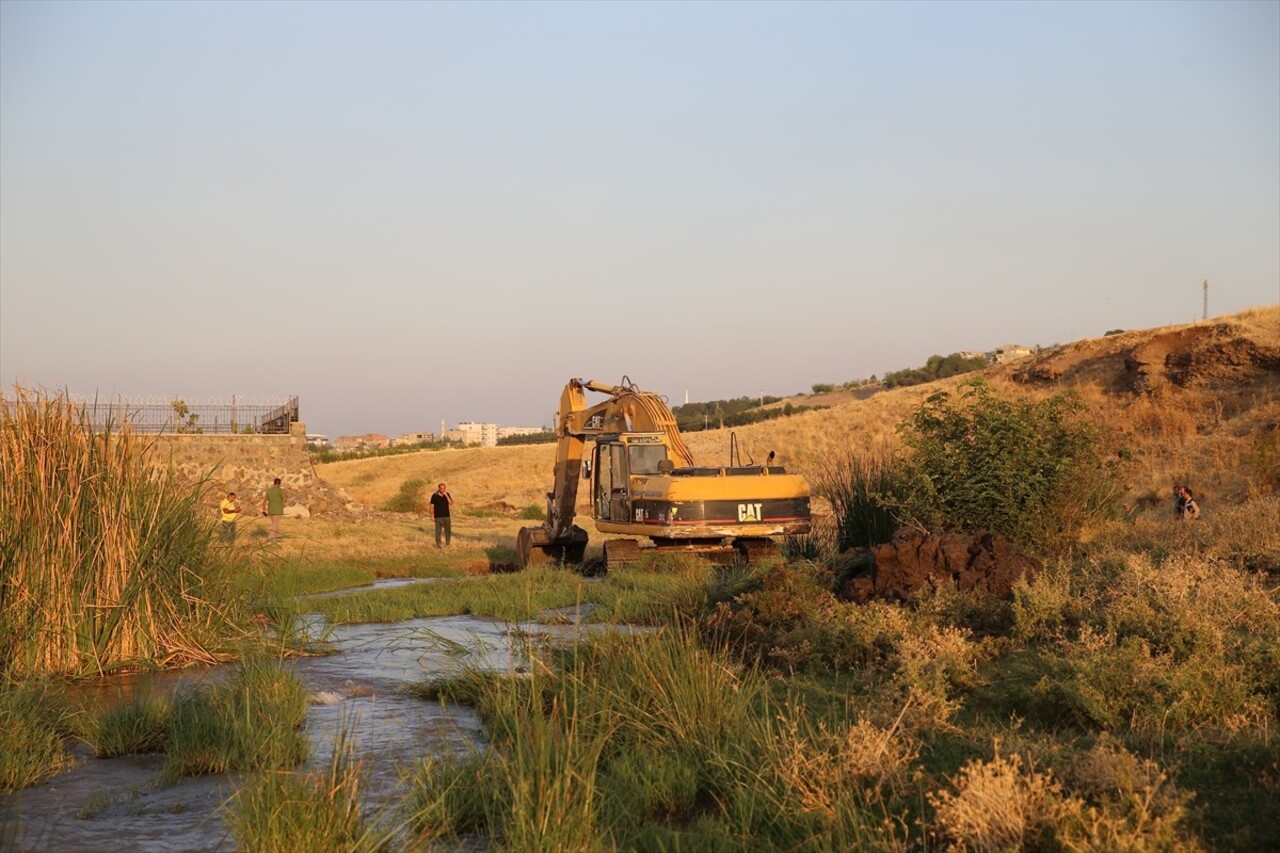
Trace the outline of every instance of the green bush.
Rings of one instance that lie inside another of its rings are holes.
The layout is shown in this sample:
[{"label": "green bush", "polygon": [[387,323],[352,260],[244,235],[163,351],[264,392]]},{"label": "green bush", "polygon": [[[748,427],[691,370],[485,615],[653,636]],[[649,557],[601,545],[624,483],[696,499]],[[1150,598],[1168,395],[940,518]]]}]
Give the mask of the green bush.
[{"label": "green bush", "polygon": [[953,353],[945,357],[936,354],[931,356],[922,367],[905,369],[886,373],[882,382],[886,388],[903,387],[929,382],[981,369],[987,366],[986,358],[982,356],[972,357],[964,357],[957,353]]},{"label": "green bush", "polygon": [[965,531],[993,530],[1024,546],[1052,554],[1073,542],[1084,525],[1110,514],[1118,493],[1115,469],[1120,459],[1103,460],[1102,432],[1080,416],[1080,404],[1068,395],[1056,395],[1038,403],[998,398],[984,380],[976,379],[963,384],[959,398],[942,391],[929,397],[909,422],[899,429],[910,451],[904,502],[909,517],[924,526]]},{"label": "green bush", "polygon": [[412,512],[422,512],[426,509],[422,498],[422,492],[427,484],[423,479],[413,478],[403,482],[398,493],[381,506],[383,511],[407,513]]}]

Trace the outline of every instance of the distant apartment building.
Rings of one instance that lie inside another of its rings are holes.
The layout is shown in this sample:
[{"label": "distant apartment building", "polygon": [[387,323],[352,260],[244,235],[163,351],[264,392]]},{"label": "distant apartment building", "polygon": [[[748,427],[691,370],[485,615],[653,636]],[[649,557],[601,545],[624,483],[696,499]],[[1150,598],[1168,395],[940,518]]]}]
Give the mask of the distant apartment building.
[{"label": "distant apartment building", "polygon": [[435,442],[435,437],[434,433],[426,432],[410,432],[404,434],[398,438],[390,440],[392,445],[412,445]]},{"label": "distant apartment building", "polygon": [[998,364],[1004,364],[1029,356],[1033,354],[1033,350],[1028,347],[1020,345],[1009,344],[996,348],[993,353],[989,354],[988,360]]},{"label": "distant apartment building", "polygon": [[319,447],[328,447],[330,444],[328,436],[323,434],[306,434],[305,439],[307,443]]},{"label": "distant apartment building", "polygon": [[488,423],[460,422],[454,429],[445,431],[445,440],[457,441],[467,445],[475,445],[492,447],[497,445],[498,433],[498,424]]},{"label": "distant apartment building", "polygon": [[369,433],[361,435],[349,435],[339,436],[332,445],[338,450],[353,450],[373,448],[381,448],[390,446],[391,440],[386,435]]},{"label": "distant apartment building", "polygon": [[502,439],[519,436],[538,434],[550,431],[542,427],[500,427],[497,431],[497,438]]}]

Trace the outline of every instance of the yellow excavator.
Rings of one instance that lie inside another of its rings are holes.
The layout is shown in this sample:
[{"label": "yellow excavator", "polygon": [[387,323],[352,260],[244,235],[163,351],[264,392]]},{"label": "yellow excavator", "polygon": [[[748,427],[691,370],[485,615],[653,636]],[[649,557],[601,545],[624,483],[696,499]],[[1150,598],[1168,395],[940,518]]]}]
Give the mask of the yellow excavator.
[{"label": "yellow excavator", "polygon": [[[521,528],[516,543],[522,568],[552,559],[575,564],[583,561],[589,534],[574,523],[580,481],[589,480],[591,513],[598,532],[623,536],[604,541],[605,568],[633,562],[654,549],[686,551],[718,562],[739,557],[748,561],[778,553],[772,537],[811,531],[810,486],[804,478],[773,464],[773,451],[763,464],[742,464],[736,442],[731,436],[728,467],[699,467],[679,433],[675,416],[660,395],[637,389],[625,375],[620,386],[572,378],[562,392],[556,428],[558,438],[553,490],[547,494],[547,518],[542,526]],[[586,391],[607,394],[605,401],[588,407]],[[588,443],[595,442],[588,459]],[[641,547],[641,538],[652,542]]]}]

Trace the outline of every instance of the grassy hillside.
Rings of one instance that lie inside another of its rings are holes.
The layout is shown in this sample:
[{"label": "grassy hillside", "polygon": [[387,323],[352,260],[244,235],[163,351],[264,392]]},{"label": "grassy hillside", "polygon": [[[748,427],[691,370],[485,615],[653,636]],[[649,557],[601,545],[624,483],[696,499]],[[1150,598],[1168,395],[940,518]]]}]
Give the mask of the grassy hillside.
[{"label": "grassy hillside", "polygon": [[[1134,461],[1127,473],[1127,501],[1139,513],[1165,513],[1173,482],[1191,482],[1206,505],[1239,502],[1250,494],[1275,488],[1280,416],[1280,306],[1271,306],[1201,323],[1130,332],[1063,345],[1020,362],[981,370],[1001,394],[1038,399],[1069,389],[1080,396],[1100,423],[1117,431]],[[318,465],[316,473],[367,507],[376,508],[391,500],[405,480],[446,481],[464,508],[541,506],[551,485],[554,445],[440,451]],[[852,399],[823,410],[736,428],[739,444],[756,462],[776,450],[780,464],[814,479],[837,455],[897,444],[896,428],[933,392],[954,389],[966,376],[889,391],[861,400]],[[729,429],[687,434],[685,439],[700,465],[728,464]]]}]

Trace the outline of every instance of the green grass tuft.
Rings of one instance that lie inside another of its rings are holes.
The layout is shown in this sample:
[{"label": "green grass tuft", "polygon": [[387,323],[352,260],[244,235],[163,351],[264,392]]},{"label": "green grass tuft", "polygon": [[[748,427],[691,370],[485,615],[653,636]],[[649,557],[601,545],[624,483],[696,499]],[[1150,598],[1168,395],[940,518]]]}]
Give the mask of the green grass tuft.
[{"label": "green grass tuft", "polygon": [[307,700],[305,689],[300,681],[274,661],[254,658],[241,661],[227,681],[175,698],[168,718],[165,732],[166,762],[161,774],[162,782],[171,783],[182,777],[238,770],[291,767],[305,758],[308,744],[299,731],[306,714]]}]

